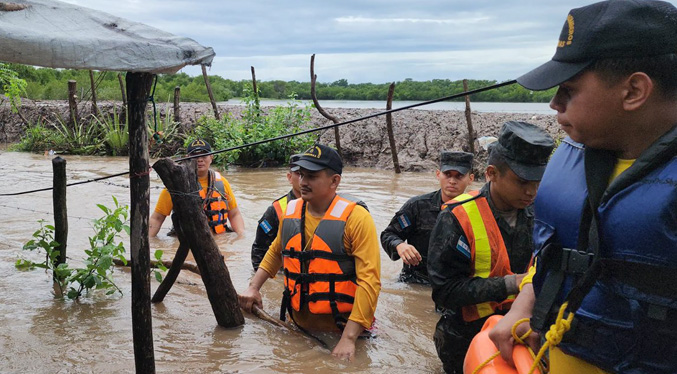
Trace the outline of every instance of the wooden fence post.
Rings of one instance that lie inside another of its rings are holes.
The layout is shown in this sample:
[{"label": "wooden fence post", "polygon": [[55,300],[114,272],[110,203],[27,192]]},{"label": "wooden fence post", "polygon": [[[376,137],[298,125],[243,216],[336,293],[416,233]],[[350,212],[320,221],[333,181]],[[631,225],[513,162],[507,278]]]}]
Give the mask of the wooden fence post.
[{"label": "wooden fence post", "polygon": [[244,324],[244,317],[240,309],[237,294],[230,278],[229,273],[218,246],[214,240],[201,204],[202,200],[197,191],[201,190],[197,175],[197,164],[195,159],[185,161],[180,165],[167,158],[157,161],[152,168],[157,172],[167,189],[172,192],[173,212],[172,218],[175,223],[180,242],[190,248],[197,264],[214,314],[218,325],[225,327],[235,327]]},{"label": "wooden fence post", "polygon": [[68,80],[68,97],[70,113],[70,123],[76,123],[78,116],[78,112],[76,99],[77,95],[77,82],[74,80]]},{"label": "wooden fence post", "polygon": [[125,88],[121,74],[122,73],[118,73],[117,75],[121,91],[121,95],[123,106],[125,107],[127,106],[127,102]]},{"label": "wooden fence post", "polygon": [[[388,135],[393,159],[394,169],[397,174],[401,173],[398,157],[396,145],[393,131],[392,126],[392,113],[386,113],[386,119],[387,131]],[[394,81],[389,87],[387,99],[386,111],[392,110],[392,102],[395,86]]]},{"label": "wooden fence post", "polygon": [[[471,153],[475,154],[474,144],[475,134],[473,128],[471,116],[470,100],[469,95],[465,95],[465,115],[467,123],[468,139],[468,148]],[[468,86],[467,79],[463,79],[463,85],[464,91],[467,92],[468,90]]]},{"label": "wooden fence post", "polygon": [[94,79],[93,71],[89,70],[90,83],[91,89],[92,113],[93,114],[98,117],[99,116],[99,112],[97,104],[96,87]]},{"label": "wooden fence post", "polygon": [[209,80],[206,69],[206,65],[202,64],[204,65],[201,65],[203,77],[205,82],[208,94],[214,111],[214,115],[217,120],[220,120],[220,116],[218,110],[214,97]]},{"label": "wooden fence post", "polygon": [[173,106],[174,118],[174,122],[180,122],[180,87],[176,86],[174,91]]},{"label": "wooden fence post", "polygon": [[[67,189],[66,166],[66,160],[58,156],[52,159],[53,173],[53,199],[54,221],[55,235],[54,239],[59,245],[56,249],[59,253],[54,262],[55,267],[62,263],[66,263],[67,249],[68,228],[67,205],[67,198],[66,193]],[[55,279],[56,281],[56,274],[54,274]]]},{"label": "wooden fence post", "polygon": [[[317,77],[314,71],[314,63],[315,53],[311,57],[310,67],[311,81],[311,96],[315,106],[318,111],[322,115],[326,118],[330,120],[335,124],[340,122],[335,116],[331,115],[322,108],[317,98],[316,93],[316,81]],[[340,134],[338,126],[334,128],[336,149],[340,156],[343,157],[342,152],[340,141]]]},{"label": "wooden fence post", "polygon": [[130,246],[132,277],[132,315],[133,341],[136,373],[155,373],[150,296],[150,257],[148,223],[150,207],[149,164],[148,139],[145,121],[146,117],[146,108],[154,74],[127,72],[126,79],[127,95],[128,99],[130,188],[131,224]]}]

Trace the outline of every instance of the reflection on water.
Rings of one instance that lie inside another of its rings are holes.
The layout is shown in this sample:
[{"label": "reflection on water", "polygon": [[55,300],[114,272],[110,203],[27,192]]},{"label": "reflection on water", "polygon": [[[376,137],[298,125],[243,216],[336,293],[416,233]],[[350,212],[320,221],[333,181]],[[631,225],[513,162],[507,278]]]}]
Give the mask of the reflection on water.
[{"label": "reflection on water", "polygon": [[[391,373],[442,372],[431,337],[438,317],[434,312],[429,288],[418,285],[407,285],[396,282],[402,261],[392,262],[381,249],[382,269],[382,289],[376,313],[378,338],[358,341],[356,360],[352,363],[338,362],[313,342],[250,316],[242,328],[224,329],[217,326],[200,277],[184,271],[162,304],[153,305],[153,330],[157,372],[178,372],[189,368],[194,372],[241,372],[324,373],[330,371]],[[43,218],[52,223],[52,204],[50,191],[33,194],[0,198],[0,317],[0,345],[3,349],[2,372],[130,372],[134,370],[131,321],[131,278],[128,269],[117,268],[114,279],[125,295],[108,299],[100,296],[88,297],[79,302],[53,299],[50,276],[39,270],[25,272],[16,270],[13,263],[21,253],[22,245],[38,227],[37,220]],[[236,241],[231,234],[216,236],[237,291],[245,290],[252,273],[250,251],[258,218],[274,199],[286,193],[289,187],[283,169],[249,170],[232,169],[224,172],[234,190],[247,227],[246,237]],[[381,170],[346,168],[340,190],[358,196],[368,204],[379,233],[385,228],[395,211],[411,196],[432,191],[437,187],[434,172],[396,174]],[[96,204],[112,205],[112,194],[123,204],[129,204],[128,178],[121,177],[102,182],[73,186],[68,191],[69,236],[68,255],[70,263],[78,264],[82,259],[88,236],[93,233],[91,220],[102,215]],[[0,194],[50,186],[52,177],[50,159],[41,155],[6,152],[0,154]],[[127,158],[66,156],[69,182],[83,180],[128,170]],[[278,313],[283,281],[278,277],[268,281],[262,290],[264,309],[275,317]],[[159,236],[150,240],[151,250],[163,249],[167,258],[172,258],[178,244],[176,238],[164,236],[170,227],[167,220]],[[151,208],[155,206],[162,184],[156,174],[151,173]],[[339,336],[325,335],[331,346],[337,342]],[[152,292],[159,285],[152,279]]]}]

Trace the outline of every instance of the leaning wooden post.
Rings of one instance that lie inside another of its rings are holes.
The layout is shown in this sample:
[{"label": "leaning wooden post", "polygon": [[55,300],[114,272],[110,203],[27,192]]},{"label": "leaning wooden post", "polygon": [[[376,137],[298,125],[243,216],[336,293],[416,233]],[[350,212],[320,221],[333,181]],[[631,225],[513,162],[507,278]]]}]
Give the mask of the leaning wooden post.
[{"label": "leaning wooden post", "polygon": [[162,302],[176,280],[179,274],[183,264],[189,252],[189,248],[186,242],[185,235],[182,230],[176,214],[172,214],[172,220],[179,239],[179,246],[173,259],[170,267],[167,273],[161,283],[156,290],[151,300],[152,303]]},{"label": "leaning wooden post", "polygon": [[198,192],[201,188],[197,177],[196,160],[190,160],[179,165],[169,159],[161,159],[154,164],[153,168],[158,174],[166,187],[171,192],[174,214],[178,223],[176,227],[181,229],[181,243],[185,243],[191,250],[199,268],[204,285],[218,325],[225,327],[235,327],[244,324],[244,318],[239,306],[238,298],[227,268],[218,246],[214,240],[201,204],[202,200]]},{"label": "leaning wooden post", "polygon": [[89,70],[90,83],[91,89],[92,112],[95,116],[99,117],[99,112],[97,104],[96,87],[92,70]]},{"label": "leaning wooden post", "polygon": [[174,91],[173,106],[174,118],[174,122],[180,122],[180,87],[176,86]]},{"label": "leaning wooden post", "polygon": [[120,73],[117,74],[117,75],[121,91],[121,97],[123,105],[124,106],[126,107],[127,106],[127,102],[125,88],[122,77]]},{"label": "leaning wooden post", "polygon": [[220,116],[218,110],[214,97],[209,80],[206,69],[206,65],[202,64],[204,65],[201,65],[202,71],[203,76],[209,97],[214,111],[214,115],[217,120],[220,120]]},{"label": "leaning wooden post", "polygon": [[147,128],[145,123],[147,102],[154,76],[150,73],[140,73],[126,72],[126,82],[128,102],[130,184],[131,226],[130,246],[132,277],[132,317],[133,339],[136,373],[155,373],[150,296],[150,257],[148,223],[150,207],[149,172],[150,168],[149,161]]},{"label": "leaning wooden post", "polygon": [[[393,131],[392,126],[392,114],[387,112],[386,119],[387,129],[393,161],[395,172],[399,174],[401,171],[399,163],[396,145]],[[394,81],[389,87],[387,99],[386,111],[392,110],[392,102],[395,86]]]},{"label": "leaning wooden post", "polygon": [[[310,67],[311,83],[311,96],[313,100],[315,106],[318,111],[326,118],[330,120],[335,124],[340,122],[335,116],[331,115],[322,108],[317,98],[315,86],[317,77],[314,72],[314,63],[315,53],[311,57]],[[337,151],[342,158],[342,150],[340,142],[340,135],[338,126],[334,127],[336,149]]]},{"label": "leaning wooden post", "polygon": [[[54,239],[59,245],[55,248],[60,252],[53,263],[55,267],[62,263],[66,263],[67,249],[68,225],[66,192],[67,188],[66,169],[66,160],[58,156],[52,159],[53,173],[53,199],[54,221],[55,235]],[[55,281],[57,280],[55,275]]]},{"label": "leaning wooden post", "polygon": [[255,72],[255,70],[254,66],[250,66],[251,70],[252,81],[252,85],[255,103],[257,117],[261,116],[260,115],[260,101]]},{"label": "leaning wooden post", "polygon": [[[468,146],[471,153],[475,153],[474,145],[474,141],[475,135],[472,124],[470,104],[470,100],[469,95],[465,95],[465,115],[467,123],[468,137]],[[463,85],[464,91],[467,92],[468,90],[468,84],[466,79],[463,79]]]},{"label": "leaning wooden post", "polygon": [[78,116],[78,112],[76,100],[77,94],[76,96],[77,88],[77,82],[74,80],[68,80],[68,97],[70,113],[70,123],[76,123]]}]

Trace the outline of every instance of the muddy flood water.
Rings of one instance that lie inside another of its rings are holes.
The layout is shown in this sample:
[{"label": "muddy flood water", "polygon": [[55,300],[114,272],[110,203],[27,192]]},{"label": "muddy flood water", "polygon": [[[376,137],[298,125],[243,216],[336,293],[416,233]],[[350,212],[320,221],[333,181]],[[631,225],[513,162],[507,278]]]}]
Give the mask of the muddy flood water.
[{"label": "muddy flood water", "polygon": [[[392,262],[381,248],[382,288],[376,312],[377,338],[358,341],[355,362],[349,363],[332,359],[330,352],[309,340],[248,315],[244,326],[234,329],[218,328],[200,277],[185,270],[162,303],[152,305],[155,360],[157,372],[298,373],[348,372],[353,373],[442,373],[442,367],[436,355],[432,337],[437,318],[428,287],[398,283],[397,278],[402,262]],[[38,218],[53,224],[51,191],[25,195],[0,198],[0,369],[1,373],[122,373],[134,371],[131,314],[131,277],[128,269],[117,267],[113,279],[125,294],[106,297],[101,293],[90,294],[77,302],[54,298],[51,277],[42,270],[18,271],[13,264],[21,255],[38,261],[40,257],[21,250],[22,246],[39,226]],[[283,169],[248,170],[232,169],[223,172],[233,188],[246,224],[246,236],[236,241],[233,234],[217,235],[216,240],[224,257],[236,290],[242,292],[253,274],[250,252],[258,219],[272,201],[290,190]],[[395,174],[391,171],[345,168],[340,190],[358,197],[368,204],[379,235],[399,207],[410,197],[435,190],[438,186],[433,172]],[[68,188],[69,235],[68,242],[69,263],[81,267],[89,236],[93,235],[92,220],[103,215],[95,204],[113,205],[112,195],[125,205],[130,201],[127,177],[118,177]],[[51,156],[0,151],[0,194],[52,186]],[[128,170],[128,158],[66,156],[69,182],[81,181]],[[280,276],[265,283],[262,290],[264,309],[273,316],[278,316],[283,282]],[[166,259],[171,259],[178,245],[177,238],[165,236],[171,223],[167,220],[157,238],[150,238],[151,251],[162,249]],[[151,212],[163,185],[156,173],[151,172]],[[338,340],[338,335],[321,335],[332,348]],[[151,293],[160,283],[151,279]],[[128,250],[128,237],[123,239]]]}]

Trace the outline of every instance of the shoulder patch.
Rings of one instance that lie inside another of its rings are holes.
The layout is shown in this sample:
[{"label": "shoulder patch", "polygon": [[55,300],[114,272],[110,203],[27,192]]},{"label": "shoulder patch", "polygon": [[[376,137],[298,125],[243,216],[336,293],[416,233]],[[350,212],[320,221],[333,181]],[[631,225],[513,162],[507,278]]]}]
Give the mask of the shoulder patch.
[{"label": "shoulder patch", "polygon": [[411,224],[410,220],[408,218],[405,214],[403,214],[398,217],[398,221],[402,230],[410,226]]},{"label": "shoulder patch", "polygon": [[458,240],[456,247],[456,249],[468,258],[471,258],[471,254],[470,247],[465,236],[461,235]]},{"label": "shoulder patch", "polygon": [[259,224],[259,225],[264,232],[264,233],[268,234],[272,229],[272,227],[268,222],[267,220],[262,220]]}]

